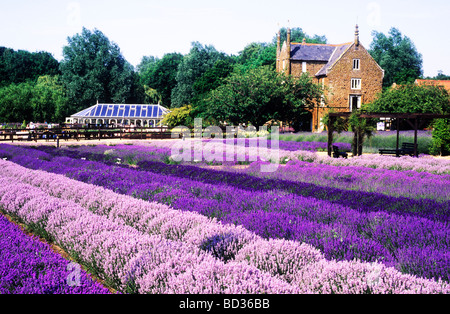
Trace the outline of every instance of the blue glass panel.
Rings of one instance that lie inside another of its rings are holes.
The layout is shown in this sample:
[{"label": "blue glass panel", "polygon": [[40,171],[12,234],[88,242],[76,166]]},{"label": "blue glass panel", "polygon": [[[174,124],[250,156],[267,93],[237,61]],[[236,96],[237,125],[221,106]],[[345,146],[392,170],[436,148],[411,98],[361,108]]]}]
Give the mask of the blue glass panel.
[{"label": "blue glass panel", "polygon": [[130,105],[129,113],[129,117],[135,117],[136,112],[135,107],[131,107]]},{"label": "blue glass panel", "polygon": [[158,118],[162,116],[163,113],[161,108],[159,108],[158,114]]},{"label": "blue glass panel", "polygon": [[159,107],[155,106],[154,105],[153,110],[152,118],[156,118],[157,116],[158,108]]},{"label": "blue glass panel", "polygon": [[115,105],[114,108],[112,115],[113,117],[117,117],[118,115],[118,107],[120,106]]},{"label": "blue glass panel", "polygon": [[101,113],[102,106],[97,106],[97,108],[96,108],[94,116],[100,116],[100,111]]},{"label": "blue glass panel", "polygon": [[108,107],[106,114],[107,117],[111,117],[112,115],[113,108],[112,107]]},{"label": "blue glass panel", "polygon": [[147,117],[151,118],[152,114],[153,106],[148,106],[147,115]]},{"label": "blue glass panel", "polygon": [[137,106],[136,109],[136,117],[141,117],[141,106]]},{"label": "blue glass panel", "polygon": [[125,111],[124,115],[125,117],[129,117],[130,111],[130,107],[129,106],[125,106]]},{"label": "blue glass panel", "polygon": [[102,117],[106,116],[107,106],[102,106],[101,115]]},{"label": "blue glass panel", "polygon": [[119,117],[123,117],[124,115],[124,107],[119,107],[117,116]]},{"label": "blue glass panel", "polygon": [[141,108],[141,112],[140,116],[144,118],[147,117],[148,113],[148,106],[142,106]]}]

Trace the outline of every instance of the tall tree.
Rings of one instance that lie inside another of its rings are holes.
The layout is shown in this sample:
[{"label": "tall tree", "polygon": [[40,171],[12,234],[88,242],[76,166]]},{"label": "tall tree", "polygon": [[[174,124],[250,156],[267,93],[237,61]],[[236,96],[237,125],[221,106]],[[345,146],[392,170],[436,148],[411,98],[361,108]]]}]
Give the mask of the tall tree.
[{"label": "tall tree", "polygon": [[16,51],[12,49],[4,47],[0,47],[0,86],[5,86],[14,83],[21,83],[30,80],[36,80],[39,76],[50,75],[55,75],[59,74],[59,63],[49,52],[36,52],[32,53],[27,51],[21,50]]},{"label": "tall tree", "polygon": [[146,62],[144,58],[139,69],[140,80],[142,84],[157,91],[161,98],[161,104],[169,108],[171,107],[171,99],[172,91],[177,84],[176,77],[179,65],[183,59],[183,55],[179,53],[168,53],[163,56],[161,60],[153,57],[148,57]]},{"label": "tall tree", "polygon": [[269,66],[263,66],[247,71],[235,71],[226,79],[224,84],[209,93],[199,104],[203,109],[205,118],[214,119],[218,122],[223,121],[236,125],[240,123],[250,123],[256,127],[261,126],[272,119],[292,123],[293,127],[298,127],[301,118],[308,108],[321,101],[323,93],[320,86],[314,83],[307,75],[297,78],[278,73]]},{"label": "tall tree", "polygon": [[82,33],[74,36],[68,39],[68,45],[63,48],[63,60],[60,67],[62,75],[61,78],[67,91],[69,101],[73,106],[73,112],[77,111],[93,105],[98,101],[105,103],[126,103],[133,98],[134,74],[133,66],[127,62],[121,53],[118,45],[110,41],[101,31],[97,30],[91,31],[83,28]]},{"label": "tall tree", "polygon": [[233,58],[229,57],[217,61],[215,65],[210,69],[205,72],[194,84],[193,87],[196,97],[200,98],[201,97],[210,91],[215,89],[222,85],[224,81],[233,71],[235,63]]},{"label": "tall tree", "polygon": [[28,81],[23,83],[17,84],[13,83],[7,86],[0,89],[0,122],[22,123],[25,120],[30,122],[33,118],[33,110],[31,106],[34,94],[33,91],[33,82]]},{"label": "tall tree", "polygon": [[422,56],[417,50],[411,39],[402,35],[400,31],[396,28],[391,28],[388,36],[382,33],[374,31],[372,34],[373,40],[370,47],[369,52],[375,60],[385,71],[385,75],[383,83],[384,87],[388,87],[393,85],[393,83],[401,84],[406,83],[411,83],[422,75],[423,72],[422,67]]},{"label": "tall tree", "polygon": [[197,42],[193,42],[190,53],[185,56],[179,66],[176,78],[177,83],[175,87],[172,91],[172,95],[171,99],[172,103],[172,107],[179,107],[190,104],[195,96],[195,91],[193,87],[194,84],[206,71],[214,66],[218,60],[224,58],[225,54],[217,51],[213,46],[204,46]]},{"label": "tall tree", "polygon": [[276,44],[270,43],[251,43],[245,47],[243,51],[241,51],[238,57],[238,62],[244,69],[255,68],[261,66],[271,66],[274,70],[276,67]]},{"label": "tall tree", "polygon": [[450,112],[450,99],[449,94],[445,88],[441,86],[429,85],[417,85],[413,83],[409,83],[386,89],[377,99],[370,103],[365,105],[363,108],[370,112],[413,113],[431,113],[442,114]]},{"label": "tall tree", "polygon": [[[305,33],[302,28],[296,27],[291,29],[291,42],[295,42],[299,43],[303,41],[303,39],[306,39],[306,42],[309,43],[322,44],[326,44],[327,40],[326,36],[315,35],[311,36]],[[282,43],[287,40],[287,27],[286,29],[285,27],[280,29],[281,39],[281,43]],[[276,45],[277,43],[277,36],[275,36],[272,41],[272,43]]]}]

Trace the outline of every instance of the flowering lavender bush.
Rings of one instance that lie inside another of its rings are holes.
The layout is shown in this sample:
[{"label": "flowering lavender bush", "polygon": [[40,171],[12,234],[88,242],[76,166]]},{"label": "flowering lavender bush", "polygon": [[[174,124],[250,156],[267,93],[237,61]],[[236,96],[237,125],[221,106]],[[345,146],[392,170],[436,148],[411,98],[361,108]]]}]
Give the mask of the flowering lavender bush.
[{"label": "flowering lavender bush", "polygon": [[[89,265],[91,269],[106,277],[108,281],[127,291],[142,293],[356,293],[450,293],[448,283],[432,281],[402,274],[395,270],[376,263],[369,264],[356,261],[326,261],[320,252],[308,245],[292,241],[278,240],[267,241],[237,227],[224,225],[199,217],[198,224],[182,234],[183,241],[168,240],[161,223],[151,236],[136,229],[131,225],[145,227],[151,221],[159,218],[159,214],[147,216],[148,209],[152,212],[168,209],[166,206],[149,203],[118,195],[106,190],[59,176],[53,176],[60,183],[65,180],[66,184],[54,184],[60,188],[53,193],[69,199],[72,191],[79,196],[89,194],[80,204],[90,199],[91,208],[95,213],[67,200],[62,200],[65,206],[45,207],[47,203],[57,203],[58,199],[47,195],[50,174],[39,171],[31,171],[7,162],[0,162],[4,180],[9,180],[18,191],[0,188],[0,206],[29,223],[38,223],[73,255]],[[198,244],[214,238],[230,239],[231,232],[240,230],[234,233],[233,243],[241,243],[235,253],[236,258],[225,264],[206,251],[199,249]],[[47,210],[41,210],[41,214],[35,216],[33,208],[26,205],[39,199]],[[187,214],[174,211],[168,222],[177,216]],[[19,178],[24,181],[31,180],[33,185],[18,182]],[[172,228],[177,228],[178,223],[172,224]],[[132,203],[141,203],[140,207]],[[211,237],[214,233],[220,237]],[[274,258],[268,259],[268,254]]]},{"label": "flowering lavender bush", "polygon": [[109,294],[108,290],[98,283],[94,281],[87,275],[85,271],[66,260],[59,255],[52,251],[48,244],[45,244],[35,237],[31,237],[27,235],[17,226],[8,221],[4,216],[0,215],[0,249],[1,253],[0,266],[0,294]]},{"label": "flowering lavender bush", "polygon": [[[388,266],[394,266],[403,271],[429,278],[448,278],[449,261],[448,250],[448,212],[449,202],[434,202],[430,200],[415,200],[408,198],[395,198],[373,193],[363,193],[306,185],[299,185],[294,182],[256,178],[246,175],[200,169],[196,167],[174,166],[150,163],[146,172],[114,165],[57,157],[50,161],[32,159],[32,150],[25,155],[22,149],[22,154],[14,160],[27,166],[68,175],[79,180],[102,186],[118,192],[170,205],[177,209],[199,213],[229,223],[241,225],[265,238],[279,238],[308,243],[321,250],[328,260],[352,260],[356,258],[368,262],[380,261]],[[180,221],[169,214],[158,213],[158,218],[148,225],[151,230],[162,231],[174,239],[180,239],[187,234],[190,227],[198,223],[185,218],[180,220],[185,227],[181,229],[172,227]],[[213,232],[194,244],[227,260],[237,252],[224,254],[221,245],[235,242],[227,240],[227,232],[218,237]],[[50,186],[57,191],[57,186],[46,183],[41,186]],[[301,193],[314,196],[315,198],[296,195]],[[109,201],[108,209],[115,201]]]}]

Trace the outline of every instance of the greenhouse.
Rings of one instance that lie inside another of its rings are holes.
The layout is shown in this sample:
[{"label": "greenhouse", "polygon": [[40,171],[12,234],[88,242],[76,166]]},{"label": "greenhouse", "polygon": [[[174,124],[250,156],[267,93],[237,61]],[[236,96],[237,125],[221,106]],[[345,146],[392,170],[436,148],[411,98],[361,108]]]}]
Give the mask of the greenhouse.
[{"label": "greenhouse", "polygon": [[66,119],[66,123],[73,124],[92,124],[125,125],[129,125],[147,127],[155,127],[160,125],[160,123],[164,117],[169,111],[168,109],[158,104],[149,105],[139,104],[96,104],[96,105],[79,112]]}]

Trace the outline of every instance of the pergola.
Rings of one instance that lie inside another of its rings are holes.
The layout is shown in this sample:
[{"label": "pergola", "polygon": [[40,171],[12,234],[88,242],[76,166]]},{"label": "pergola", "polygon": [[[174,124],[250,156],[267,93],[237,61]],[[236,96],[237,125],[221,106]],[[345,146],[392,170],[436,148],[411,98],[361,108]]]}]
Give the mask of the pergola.
[{"label": "pergola", "polygon": [[[435,119],[450,119],[450,114],[442,114],[420,113],[365,113],[363,112],[356,115],[360,118],[369,119],[377,119],[388,118],[396,120],[397,138],[396,150],[399,150],[400,123],[403,120],[407,121],[414,130],[414,156],[418,157],[417,142],[418,144],[418,130],[424,122]],[[350,112],[343,112],[339,113],[329,113],[328,140],[328,154],[331,158],[332,153],[334,125],[334,121],[338,118],[348,118],[353,114]]]}]

